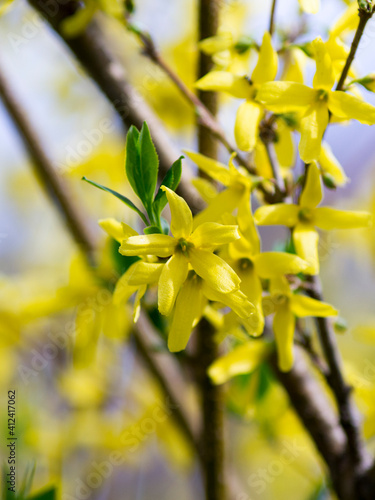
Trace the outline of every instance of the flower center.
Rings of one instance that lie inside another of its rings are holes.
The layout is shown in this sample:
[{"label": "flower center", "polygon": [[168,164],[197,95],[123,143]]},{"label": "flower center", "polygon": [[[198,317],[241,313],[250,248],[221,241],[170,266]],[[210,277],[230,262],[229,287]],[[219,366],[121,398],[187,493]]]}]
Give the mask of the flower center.
[{"label": "flower center", "polygon": [[314,214],[312,209],[308,208],[303,208],[299,211],[298,216],[299,220],[302,222],[309,223],[313,221],[313,216]]},{"label": "flower center", "polygon": [[323,89],[319,89],[317,93],[317,100],[320,101],[326,102],[328,99],[328,92]]},{"label": "flower center", "polygon": [[241,270],[248,270],[253,269],[254,266],[252,261],[250,259],[246,258],[243,258],[239,260],[239,266]]},{"label": "flower center", "polygon": [[194,246],[191,242],[189,242],[183,238],[179,239],[179,247],[178,247],[183,254],[187,257],[188,257],[188,250]]},{"label": "flower center", "polygon": [[285,305],[288,301],[289,300],[287,295],[280,293],[281,294],[275,294],[273,297],[274,304],[278,306]]}]

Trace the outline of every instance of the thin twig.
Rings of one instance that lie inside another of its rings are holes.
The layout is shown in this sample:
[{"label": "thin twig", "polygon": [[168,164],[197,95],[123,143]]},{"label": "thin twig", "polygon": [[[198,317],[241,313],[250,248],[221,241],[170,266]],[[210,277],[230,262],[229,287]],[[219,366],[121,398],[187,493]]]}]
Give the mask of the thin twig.
[{"label": "thin twig", "polygon": [[[323,351],[330,370],[328,381],[335,395],[339,411],[341,424],[347,436],[349,452],[354,465],[359,466],[360,468],[369,466],[369,457],[366,450],[360,430],[359,416],[351,397],[351,387],[346,383],[343,374],[341,357],[337,345],[335,333],[328,318],[316,318],[319,336]],[[320,280],[316,275],[310,278],[312,286],[308,292],[310,296],[320,301],[324,300],[323,299]]]},{"label": "thin twig", "polygon": [[352,42],[350,51],[344,67],[339,80],[336,87],[335,91],[340,91],[342,90],[347,76],[349,72],[350,68],[355,56],[357,49],[367,23],[371,18],[373,14],[373,9],[371,6],[369,11],[363,8],[359,8],[359,22],[354,38]]},{"label": "thin twig", "polygon": [[277,0],[272,0],[271,12],[270,16],[269,31],[270,35],[272,36],[274,29],[274,23],[276,4]]},{"label": "thin twig", "polygon": [[[187,87],[183,81],[164,59],[157,48],[154,41],[150,35],[138,29],[131,30],[137,34],[143,45],[144,49],[142,53],[146,56],[165,72],[165,73],[177,87],[188,102],[193,105],[197,114],[199,123],[202,127],[206,128],[214,137],[222,143],[229,153],[236,153],[236,158],[239,164],[245,167],[252,174],[256,173],[255,167],[248,162],[238,150],[227,138],[222,128],[213,113],[209,108],[208,103],[213,93],[204,91],[199,91],[199,97]],[[201,60],[208,56],[201,54]],[[205,73],[201,73],[201,77],[209,71]],[[207,153],[208,156],[213,156]]]}]

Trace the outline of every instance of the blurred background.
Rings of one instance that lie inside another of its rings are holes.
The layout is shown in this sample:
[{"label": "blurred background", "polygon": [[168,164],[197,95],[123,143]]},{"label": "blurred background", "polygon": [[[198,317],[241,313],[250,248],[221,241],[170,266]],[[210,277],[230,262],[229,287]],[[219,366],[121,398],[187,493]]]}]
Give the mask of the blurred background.
[{"label": "blurred background", "polygon": [[[34,174],[31,162],[11,119],[0,102],[0,345],[1,425],[6,433],[7,390],[17,389],[18,481],[35,466],[32,492],[48,485],[57,485],[62,498],[147,500],[152,498],[189,500],[202,497],[202,487],[197,464],[189,447],[175,426],[161,393],[135,357],[133,341],[128,340],[132,315],[126,307],[113,307],[109,291],[93,279],[59,215]],[[24,0],[15,0],[3,10],[0,19],[0,70],[31,122],[57,172],[68,185],[100,247],[100,268],[107,277],[116,272],[115,250],[96,220],[110,216],[134,225],[132,213],[118,201],[80,181],[83,175],[132,197],[124,172],[125,131],[116,113],[59,38]],[[247,375],[235,378],[227,385],[228,418],[226,427],[231,465],[239,479],[241,496],[235,500],[283,498],[306,499],[331,498],[327,492],[323,465],[289,405],[285,395],[265,367],[256,386]],[[364,417],[364,428],[371,447],[375,450],[375,396],[374,230],[335,232],[321,238],[322,277],[326,300],[337,307],[343,320],[337,333],[345,362],[346,373],[356,388],[356,397]],[[138,40],[115,20],[103,15],[103,22],[116,51],[126,67],[130,81],[146,101],[155,109],[180,149],[197,147],[193,112],[164,74],[141,54]],[[150,32],[168,62],[191,88],[196,78],[197,42],[197,4],[191,0],[137,0],[133,22]],[[341,208],[375,210],[375,137],[373,127],[353,123],[330,126],[326,139],[351,181],[344,187],[326,192],[326,200]],[[259,42],[268,24],[270,2],[222,0],[221,29],[236,36],[249,35]],[[301,42],[319,35],[326,39],[330,27],[347,6],[339,0],[324,0],[318,15],[303,17],[308,29]],[[354,68],[361,77],[375,70],[375,20],[371,20],[360,46]],[[277,7],[277,29],[294,31],[302,20],[297,0],[279,0]],[[222,97],[219,119],[232,138],[237,100]],[[72,340],[77,330],[90,360],[75,359],[71,351]],[[264,232],[265,247],[272,247],[283,235]],[[109,456],[114,450],[120,454],[119,464],[108,466]],[[374,95],[362,88],[361,92],[367,101],[375,103]],[[1,461],[7,457],[4,443],[0,449]],[[307,67],[308,79],[314,68]]]}]

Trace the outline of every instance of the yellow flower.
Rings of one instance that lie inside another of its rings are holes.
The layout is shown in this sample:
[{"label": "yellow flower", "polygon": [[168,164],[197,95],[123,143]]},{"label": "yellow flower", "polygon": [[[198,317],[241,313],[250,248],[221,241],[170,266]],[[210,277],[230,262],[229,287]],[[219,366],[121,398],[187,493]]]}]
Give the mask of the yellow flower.
[{"label": "yellow flower", "polygon": [[144,256],[153,255],[163,258],[169,258],[163,266],[158,282],[158,305],[160,313],[164,315],[169,315],[173,308],[178,292],[186,280],[190,265],[193,270],[214,289],[225,294],[239,289],[240,279],[225,261],[213,253],[216,248],[239,238],[237,226],[226,226],[212,222],[199,225],[193,232],[193,218],[190,210],[186,202],[167,187],[161,186],[166,193],[171,211],[171,231],[173,235],[156,234],[131,236],[123,241],[119,251],[124,255],[131,256]]},{"label": "yellow flower", "polygon": [[320,7],[320,0],[299,0],[299,3],[302,10],[308,14],[315,14],[319,11]]},{"label": "yellow flower", "polygon": [[261,341],[256,341],[252,340],[237,347],[227,354],[219,358],[209,367],[208,372],[209,376],[215,384],[221,384],[228,381],[231,378],[237,375],[253,373],[266,358],[270,351],[270,345]]},{"label": "yellow flower", "polygon": [[318,207],[323,195],[319,168],[314,161],[308,168],[306,183],[300,197],[298,205],[283,203],[260,207],[254,214],[255,222],[259,225],[284,225],[293,228],[293,240],[296,251],[299,256],[311,265],[306,272],[316,275],[319,271],[318,248],[318,234],[314,226],[324,230],[357,228],[370,226],[371,216],[368,212],[356,211],[345,211],[327,207]]},{"label": "yellow flower", "polygon": [[229,293],[223,293],[212,287],[206,281],[201,279],[194,271],[190,271],[178,294],[170,331],[168,337],[168,347],[170,351],[175,352],[182,350],[185,348],[190,337],[191,331],[201,318],[207,305],[207,301],[217,302],[231,308],[234,314],[239,316],[242,320],[256,323],[258,321],[253,318],[255,310],[254,306],[240,290],[235,290]]},{"label": "yellow flower", "polygon": [[265,32],[260,50],[258,61],[252,74],[251,79],[247,77],[235,75],[229,72],[221,71],[213,71],[207,74],[196,83],[196,87],[202,90],[217,91],[224,91],[237,98],[242,98],[247,99],[240,106],[237,112],[235,127],[235,136],[238,147],[242,150],[247,151],[254,149],[258,135],[258,127],[263,115],[263,107],[255,100],[257,91],[261,85],[275,78],[277,72],[278,62],[277,54],[272,45],[270,34]]},{"label": "yellow flower", "polygon": [[318,38],[313,42],[316,64],[316,71],[313,82],[313,88],[294,82],[268,82],[263,84],[257,94],[257,100],[273,113],[281,113],[296,112],[303,113],[300,124],[301,137],[299,148],[301,158],[306,164],[319,159],[322,139],[329,120],[329,111],[336,117],[342,119],[355,119],[365,124],[375,124],[375,107],[357,98],[342,91],[331,90],[335,82],[335,77],[332,66],[332,61],[322,40]]},{"label": "yellow flower", "polygon": [[251,217],[249,202],[243,204],[239,207],[238,216],[238,222],[241,238],[229,245],[228,251],[229,255],[228,262],[241,279],[240,290],[246,295],[249,300],[256,308],[257,315],[251,318],[251,322],[243,323],[248,332],[253,335],[259,335],[263,332],[264,324],[264,320],[262,308],[262,286],[261,279],[268,279],[287,274],[296,274],[307,270],[309,266],[307,262],[295,255],[283,252],[277,252],[273,251],[260,253],[260,241]]},{"label": "yellow flower", "polygon": [[330,176],[333,180],[336,186],[342,186],[346,185],[349,181],[349,179],[346,175],[341,165],[337,159],[334,155],[328,143],[323,142],[319,159],[319,163],[321,167],[323,174]]},{"label": "yellow flower", "polygon": [[263,303],[264,313],[269,314],[274,313],[273,327],[278,354],[279,366],[280,370],[285,371],[289,371],[293,365],[293,342],[295,327],[295,317],[299,318],[312,316],[315,317],[324,317],[335,316],[338,314],[337,310],[328,304],[300,294],[292,293],[289,284],[285,277],[280,277],[275,279],[271,280],[270,291],[270,296],[265,298]]},{"label": "yellow flower", "polygon": [[249,202],[250,193],[258,178],[251,176],[243,167],[236,168],[233,163],[233,154],[229,162],[229,169],[223,164],[202,154],[189,151],[185,151],[188,157],[197,164],[200,169],[210,177],[216,181],[222,184],[227,188],[212,199],[209,204],[204,210],[194,217],[193,226],[195,228],[200,224],[207,222],[220,221],[224,214],[231,214],[245,199],[248,204]]},{"label": "yellow flower", "polygon": [[248,62],[250,51],[254,44],[251,39],[243,37],[234,37],[231,32],[225,31],[215,36],[207,38],[199,42],[199,49],[206,54],[211,56],[213,61],[218,68],[236,72],[236,70],[245,71],[248,64]]}]

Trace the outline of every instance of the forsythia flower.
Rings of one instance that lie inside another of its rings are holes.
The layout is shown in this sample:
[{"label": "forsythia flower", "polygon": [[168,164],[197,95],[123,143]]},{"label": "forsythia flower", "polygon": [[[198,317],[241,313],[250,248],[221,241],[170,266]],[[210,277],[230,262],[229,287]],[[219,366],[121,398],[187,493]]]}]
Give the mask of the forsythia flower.
[{"label": "forsythia flower", "polygon": [[263,84],[257,94],[257,100],[263,104],[266,108],[275,113],[299,112],[303,114],[300,125],[301,137],[299,148],[301,158],[306,164],[319,159],[322,139],[328,123],[330,111],[335,117],[342,119],[355,119],[365,124],[375,124],[375,107],[357,98],[342,91],[331,90],[335,82],[331,59],[321,38],[317,38],[313,43],[316,63],[316,71],[313,82],[313,88],[295,82],[268,82]]},{"label": "forsythia flower", "polygon": [[260,253],[260,241],[251,217],[249,202],[248,201],[239,208],[238,217],[238,221],[241,238],[230,244],[228,251],[229,256],[228,262],[241,279],[240,289],[248,298],[252,304],[256,307],[257,316],[251,319],[256,322],[252,323],[253,331],[249,331],[250,334],[257,335],[263,333],[264,319],[262,309],[262,286],[261,279],[268,279],[277,277],[286,274],[296,274],[307,270],[309,266],[307,262],[295,255],[283,252],[277,252],[273,251]]},{"label": "forsythia flower", "polygon": [[257,178],[250,175],[245,169],[241,167],[237,169],[233,163],[233,154],[229,162],[229,169],[223,164],[215,160],[196,152],[185,151],[188,157],[197,164],[200,169],[213,179],[222,184],[227,188],[216,196],[202,212],[195,216],[193,223],[194,228],[205,222],[219,221],[224,214],[231,214],[242,202],[249,203],[250,193],[255,184]]},{"label": "forsythia flower", "polygon": [[207,74],[196,83],[196,87],[202,90],[219,91],[224,91],[238,98],[246,98],[245,102],[241,104],[237,112],[235,127],[235,136],[238,147],[242,150],[247,151],[251,151],[255,146],[258,135],[258,127],[263,115],[263,108],[260,103],[255,101],[258,88],[264,83],[274,79],[276,75],[278,66],[278,61],[277,54],[272,45],[270,34],[265,32],[260,50],[258,61],[250,79],[227,72],[221,71],[213,71]]},{"label": "forsythia flower", "polygon": [[318,12],[320,7],[320,0],[299,0],[299,2],[301,9],[305,12],[309,14],[314,14]]},{"label": "forsythia flower", "polygon": [[293,365],[293,340],[295,328],[295,317],[324,317],[335,316],[339,313],[332,306],[328,304],[303,295],[292,293],[287,280],[283,276],[275,279],[271,280],[270,289],[270,297],[264,298],[264,310],[265,314],[270,314],[274,313],[273,326],[278,353],[279,365],[280,370],[285,371],[289,371]]},{"label": "forsythia flower", "polygon": [[220,68],[235,72],[246,67],[248,63],[248,59],[250,51],[254,44],[252,40],[245,37],[241,37],[237,39],[229,32],[224,32],[215,36],[207,38],[199,42],[199,49],[206,54],[211,56],[214,63]]},{"label": "forsythia flower", "polygon": [[193,327],[197,324],[204,312],[208,300],[220,303],[231,308],[234,314],[239,316],[244,324],[249,330],[253,330],[252,325],[258,322],[252,318],[255,309],[253,305],[240,290],[236,290],[230,293],[222,293],[211,287],[206,281],[201,279],[194,271],[190,271],[186,280],[183,284],[177,298],[171,326],[168,338],[168,347],[173,353],[182,350],[186,347]]},{"label": "forsythia flower", "polygon": [[293,240],[296,251],[299,256],[310,264],[308,272],[316,275],[319,271],[318,248],[318,241],[319,237],[315,227],[325,230],[367,227],[371,221],[371,216],[368,212],[339,210],[328,207],[318,207],[323,197],[320,173],[315,161],[308,168],[306,183],[300,197],[298,205],[282,203],[260,207],[254,214],[255,222],[259,225],[276,225],[281,224],[293,228]]},{"label": "forsythia flower", "polygon": [[200,225],[193,232],[193,218],[190,210],[186,202],[167,187],[161,186],[167,196],[172,214],[171,227],[172,236],[157,234],[131,236],[123,241],[119,251],[125,256],[142,256],[153,255],[163,258],[170,257],[163,266],[158,283],[158,305],[160,313],[168,316],[173,308],[178,292],[187,278],[190,265],[197,275],[207,282],[209,286],[221,293],[227,294],[239,289],[240,279],[225,261],[213,253],[216,248],[240,237],[236,226],[226,226],[215,223],[208,223]]}]

